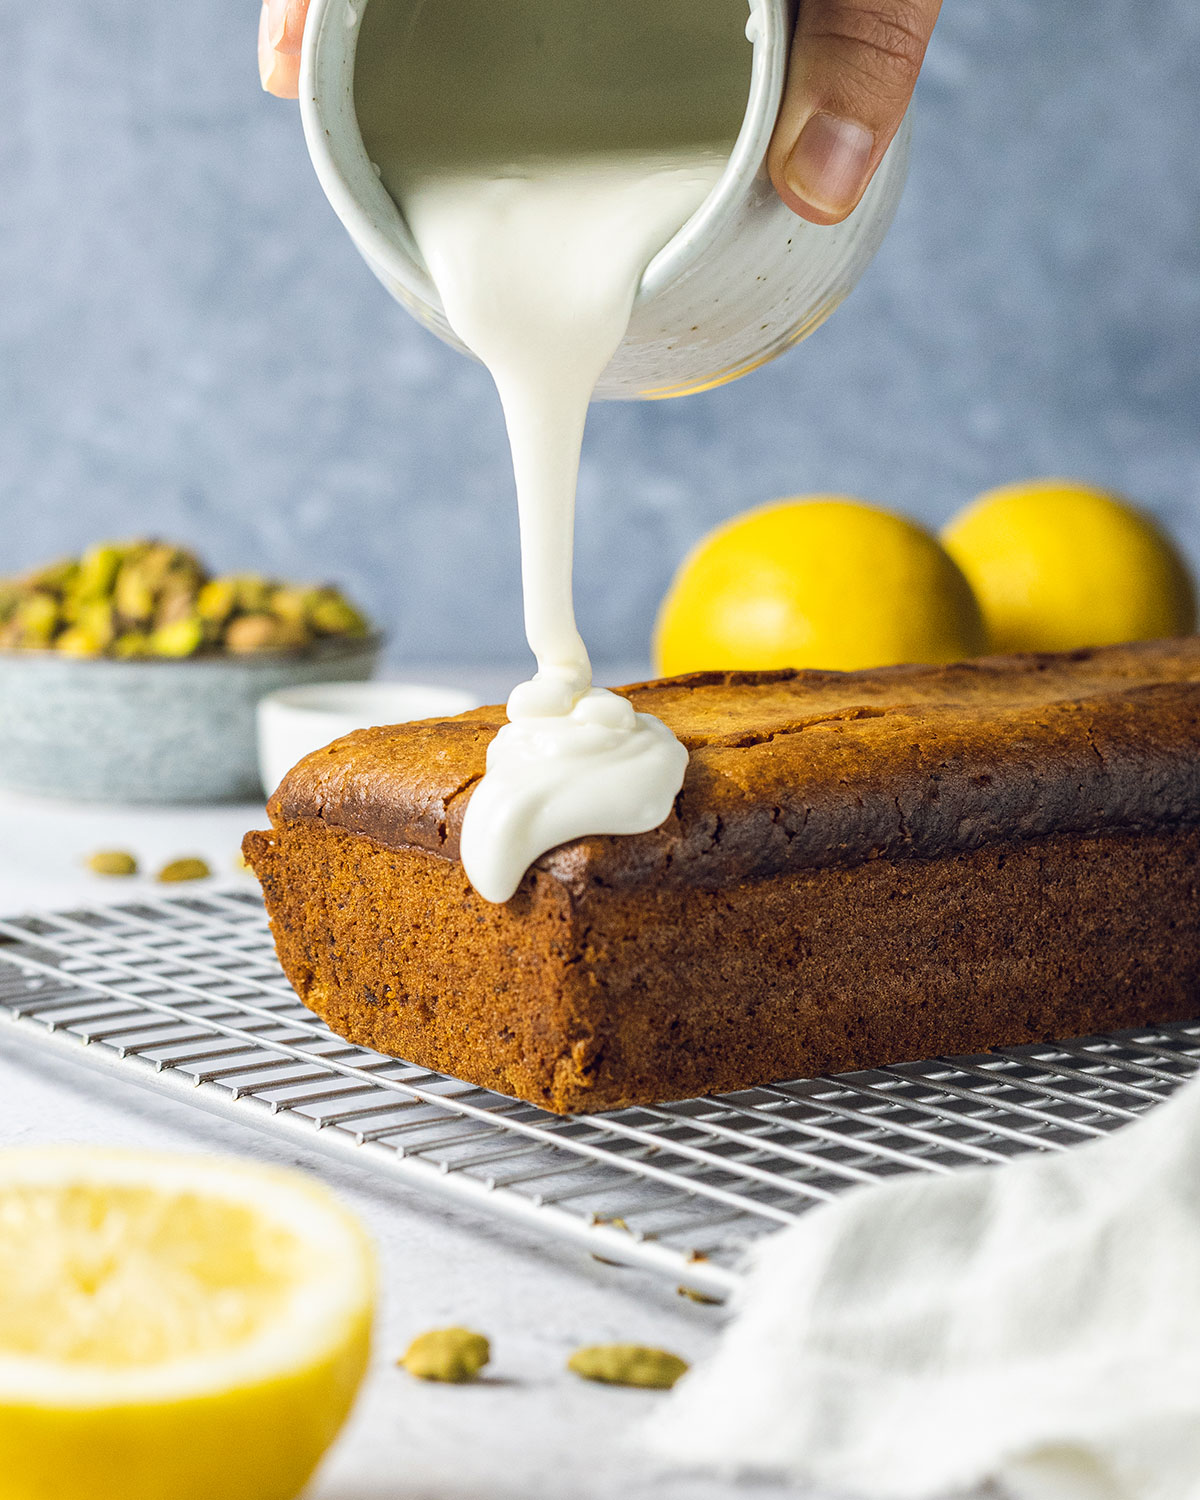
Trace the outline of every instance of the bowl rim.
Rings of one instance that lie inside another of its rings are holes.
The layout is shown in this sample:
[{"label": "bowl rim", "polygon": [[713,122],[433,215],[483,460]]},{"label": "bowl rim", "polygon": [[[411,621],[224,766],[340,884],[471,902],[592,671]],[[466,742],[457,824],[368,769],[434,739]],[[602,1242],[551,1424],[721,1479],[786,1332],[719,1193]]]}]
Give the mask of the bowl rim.
[{"label": "bowl rim", "polygon": [[[340,696],[363,694],[383,700],[422,695],[455,699],[464,705],[455,713],[463,713],[482,706],[479,694],[457,684],[403,679],[374,678],[364,681],[341,681],[294,684],[275,689],[259,699],[257,709],[260,717],[270,713],[278,719],[299,717],[342,718],[354,712],[354,708],[292,701],[298,698],[328,693],[334,701]],[[414,721],[410,718],[388,722]]]},{"label": "bowl rim", "polygon": [[382,650],[388,638],[383,631],[375,631],[357,637],[324,637],[299,650],[250,652],[246,653],[213,652],[184,657],[151,657],[77,656],[64,654],[52,648],[0,648],[0,663],[56,664],[61,666],[88,667],[100,665],[124,670],[178,668],[196,669],[238,666],[243,667],[297,665]]}]

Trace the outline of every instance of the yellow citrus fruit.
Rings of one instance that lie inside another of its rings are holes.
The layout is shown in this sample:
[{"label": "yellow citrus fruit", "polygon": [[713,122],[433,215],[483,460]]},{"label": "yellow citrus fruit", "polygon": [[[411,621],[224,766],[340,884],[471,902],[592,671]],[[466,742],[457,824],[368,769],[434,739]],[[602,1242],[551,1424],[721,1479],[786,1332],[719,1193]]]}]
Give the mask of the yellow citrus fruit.
[{"label": "yellow citrus fruit", "polygon": [[996,651],[1054,651],[1187,634],[1195,629],[1195,597],[1187,569],[1171,541],[1146,515],[1113,494],[1067,479],[1044,479],[1008,485],[985,493],[950,521],[942,533],[943,542],[973,586]]},{"label": "yellow citrus fruit", "polygon": [[660,609],[655,635],[656,658],[663,676],[701,670],[809,667],[856,669],[903,662],[946,662],[980,653],[985,640],[979,609],[962,574],[935,539],[917,525],[891,513],[839,496],[817,496],[787,500],[754,509],[708,533],[683,561]]},{"label": "yellow citrus fruit", "polygon": [[324,1189],[300,1175],[218,1160],[67,1148],[0,1151],[0,1500],[288,1500],[299,1492],[348,1413],[365,1367],[374,1299],[373,1255],[361,1228]]}]

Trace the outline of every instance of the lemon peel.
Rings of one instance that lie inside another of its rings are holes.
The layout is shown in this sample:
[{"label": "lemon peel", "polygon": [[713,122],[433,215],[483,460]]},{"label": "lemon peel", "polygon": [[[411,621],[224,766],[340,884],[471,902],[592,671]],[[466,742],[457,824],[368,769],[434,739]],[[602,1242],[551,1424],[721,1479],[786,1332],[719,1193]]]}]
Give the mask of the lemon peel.
[{"label": "lemon peel", "polygon": [[289,1500],[302,1488],[349,1411],[367,1361],[374,1294],[374,1259],[363,1231],[327,1191],[300,1175],[216,1159],[70,1147],[0,1151],[0,1500],[74,1500],[108,1493],[126,1500]]},{"label": "lemon peel", "polygon": [[987,642],[978,606],[962,573],[933,536],[905,518],[842,496],[810,496],[778,502],[752,510],[714,529],[695,546],[681,565],[662,604],[655,631],[655,655],[662,675],[708,670],[795,668],[861,669],[905,662],[942,663],[981,653]]}]

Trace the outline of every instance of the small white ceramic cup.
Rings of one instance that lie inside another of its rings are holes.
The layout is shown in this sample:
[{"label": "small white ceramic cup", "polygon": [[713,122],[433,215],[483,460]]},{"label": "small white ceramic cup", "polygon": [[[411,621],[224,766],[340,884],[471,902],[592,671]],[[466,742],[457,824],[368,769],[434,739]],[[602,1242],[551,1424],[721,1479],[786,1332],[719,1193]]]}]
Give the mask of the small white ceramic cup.
[{"label": "small white ceramic cup", "polygon": [[288,688],[267,695],[257,704],[257,731],[259,764],[264,790],[269,798],[290,769],[306,755],[357,729],[423,719],[450,717],[478,706],[479,698],[454,687],[388,682],[341,682]]}]

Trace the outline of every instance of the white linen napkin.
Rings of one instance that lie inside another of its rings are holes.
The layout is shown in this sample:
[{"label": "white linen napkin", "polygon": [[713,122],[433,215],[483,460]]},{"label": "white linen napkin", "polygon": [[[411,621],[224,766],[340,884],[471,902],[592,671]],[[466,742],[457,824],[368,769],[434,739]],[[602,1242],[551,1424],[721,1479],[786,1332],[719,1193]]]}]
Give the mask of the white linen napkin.
[{"label": "white linen napkin", "polygon": [[997,1480],[1019,1496],[1076,1500],[1200,1500],[1200,1079],[1142,1119],[1099,1141],[1065,1152],[937,1177],[914,1176],[854,1190],[762,1243],[719,1350],[679,1384],[642,1435],[652,1451],[676,1465],[775,1471],[838,1494],[914,1500]]}]

